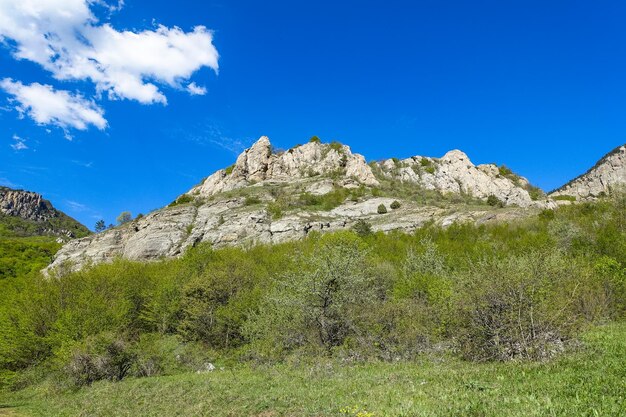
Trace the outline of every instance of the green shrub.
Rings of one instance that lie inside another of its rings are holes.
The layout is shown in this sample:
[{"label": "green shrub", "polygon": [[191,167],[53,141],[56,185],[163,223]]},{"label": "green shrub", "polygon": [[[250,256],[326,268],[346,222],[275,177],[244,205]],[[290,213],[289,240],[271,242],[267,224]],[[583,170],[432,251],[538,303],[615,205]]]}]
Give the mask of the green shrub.
[{"label": "green shrub", "polygon": [[64,369],[67,376],[69,377],[73,384],[79,387],[89,385],[98,380],[108,380],[117,381],[121,380],[127,376],[135,360],[135,354],[131,351],[129,343],[125,338],[109,333],[104,333],[88,339],[79,347],[73,351]]},{"label": "green shrub", "polygon": [[245,334],[254,341],[256,351],[261,355],[275,356],[299,348],[306,348],[331,353],[334,348],[341,346],[349,337],[358,335],[367,329],[361,327],[361,318],[365,310],[361,307],[370,303],[375,295],[375,289],[371,284],[366,261],[366,250],[356,235],[347,233],[332,235],[323,235],[313,254],[305,259],[298,259],[298,269],[279,278],[271,292],[263,299],[258,313],[254,314],[244,328]]},{"label": "green shrub", "polygon": [[385,205],[384,204],[380,204],[377,209],[377,213],[380,214],[385,214],[387,213],[387,209]]},{"label": "green shrub", "polygon": [[575,265],[558,253],[543,254],[533,253],[528,255],[509,257],[502,259],[486,259],[475,264],[459,278],[460,287],[456,292],[454,317],[458,324],[458,347],[465,358],[478,361],[495,360],[502,361],[516,359],[547,359],[563,351],[568,340],[579,323],[573,309],[574,301],[577,296],[577,283],[579,275]]},{"label": "green shrub", "polygon": [[228,175],[232,174],[232,173],[234,169],[235,165],[232,165],[226,168],[225,169],[225,174]]},{"label": "green shrub", "polygon": [[372,234],[372,225],[366,221],[362,219],[358,219],[352,227],[352,231],[353,229],[359,236],[364,237],[369,235]]},{"label": "green shrub", "polygon": [[244,206],[248,206],[255,205],[261,203],[260,197],[252,195],[249,195],[245,197],[244,202]]},{"label": "green shrub", "polygon": [[391,209],[395,210],[401,207],[401,203],[400,205],[399,201],[396,200],[392,202],[390,206]]},{"label": "green shrub", "polygon": [[506,177],[508,177],[514,175],[514,174],[511,169],[504,165],[502,165],[498,167],[499,175]]},{"label": "green shrub", "polygon": [[488,196],[487,200],[487,204],[493,207],[504,207],[504,203],[494,195],[492,194]]},{"label": "green shrub", "polygon": [[321,139],[317,136],[313,136],[309,139],[309,143],[319,143],[317,144],[321,143]]},{"label": "green shrub", "polygon": [[[183,194],[174,201],[168,205],[170,206],[168,207],[173,207],[179,205],[189,203],[194,201],[193,197],[187,194]],[[138,214],[137,218],[141,218],[139,216]],[[140,216],[143,217],[143,215]]]},{"label": "green shrub", "polygon": [[282,205],[278,202],[272,202],[267,205],[267,211],[270,215],[273,220],[277,220],[281,218],[283,215],[283,209]]}]

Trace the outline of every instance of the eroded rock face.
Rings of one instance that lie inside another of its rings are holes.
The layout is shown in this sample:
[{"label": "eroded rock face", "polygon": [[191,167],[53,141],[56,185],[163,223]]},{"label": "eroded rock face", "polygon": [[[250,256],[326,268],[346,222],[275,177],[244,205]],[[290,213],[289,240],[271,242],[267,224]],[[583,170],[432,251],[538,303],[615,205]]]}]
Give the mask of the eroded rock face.
[{"label": "eroded rock face", "polygon": [[530,184],[524,177],[515,177],[516,181],[501,175],[498,167],[492,164],[487,164],[476,166],[472,163],[466,154],[458,150],[452,150],[439,159],[417,156],[398,161],[390,160],[383,161],[379,166],[385,175],[402,181],[415,183],[428,190],[434,190],[444,193],[458,194],[463,193],[479,199],[487,199],[491,194],[507,205],[516,205],[520,207],[528,207],[534,205],[545,205],[549,202],[534,202],[526,188]]},{"label": "eroded rock face", "polygon": [[[107,262],[117,257],[143,261],[178,256],[191,247],[205,242],[215,247],[233,245],[274,244],[303,238],[312,232],[329,232],[348,229],[361,219],[371,224],[372,230],[386,232],[396,230],[411,232],[427,223],[433,223],[444,226],[457,222],[483,223],[510,219],[536,212],[535,207],[545,207],[550,203],[533,202],[527,190],[527,180],[514,176],[515,181],[503,176],[495,165],[474,166],[464,152],[452,151],[438,159],[417,156],[400,161],[388,160],[374,164],[379,179],[407,182],[428,190],[434,190],[444,193],[466,193],[482,200],[493,194],[511,208],[495,208],[479,202],[477,207],[460,204],[446,206],[425,206],[408,198],[380,196],[382,185],[361,155],[353,154],[347,146],[336,144],[331,145],[312,142],[279,154],[272,154],[270,140],[263,136],[249,149],[243,152],[231,168],[216,172],[186,194],[186,202],[159,210],[132,222],[96,235],[70,242],[59,251],[49,270],[69,262],[71,268],[78,269],[89,263]],[[299,198],[319,197],[341,189],[346,199],[327,211],[307,205]],[[296,203],[277,216],[270,204],[278,205],[281,198]],[[379,205],[384,205],[387,213],[379,214]],[[401,207],[394,209],[390,207],[398,199]]]},{"label": "eroded rock face", "polygon": [[44,200],[42,196],[33,192],[17,190],[13,190],[8,188],[0,187],[0,212],[6,215],[19,217],[27,220],[40,221],[45,221],[58,216],[58,213],[47,200]]},{"label": "eroded rock face", "polygon": [[565,196],[570,196],[583,200],[596,198],[610,193],[612,189],[626,186],[626,146],[622,145],[606,155],[596,163],[596,165],[584,174],[569,182],[569,183],[550,193],[550,197]]},{"label": "eroded rock face", "polygon": [[280,154],[272,154],[271,144],[268,138],[263,135],[253,146],[242,153],[237,159],[235,164],[231,169],[218,171],[187,193],[191,195],[209,196],[222,192],[245,187],[257,183],[266,181],[281,182],[291,182],[320,175],[324,175],[339,171],[342,176],[352,178],[365,185],[378,185],[378,181],[362,155],[353,154],[348,146],[335,146],[313,142],[293,148]]}]

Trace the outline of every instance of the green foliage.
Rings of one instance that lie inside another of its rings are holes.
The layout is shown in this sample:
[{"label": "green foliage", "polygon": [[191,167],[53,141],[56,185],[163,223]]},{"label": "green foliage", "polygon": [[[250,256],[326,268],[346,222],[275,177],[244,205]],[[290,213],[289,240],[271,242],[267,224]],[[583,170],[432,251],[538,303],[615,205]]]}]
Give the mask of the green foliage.
[{"label": "green foliage", "polygon": [[334,141],[332,141],[329,145],[328,144],[329,148],[341,154],[344,152],[343,146],[340,142]]},{"label": "green foliage", "polygon": [[273,220],[277,220],[283,217],[283,207],[281,203],[279,202],[272,202],[267,205],[267,212],[269,213]]},{"label": "green foliage", "polygon": [[[179,205],[189,203],[194,201],[194,198],[188,194],[183,194],[174,201],[168,205],[170,206],[168,207],[173,207]],[[139,214],[137,217],[139,218]]]},{"label": "green foliage", "polygon": [[8,238],[0,237],[0,280],[8,278],[14,278],[20,276],[24,276],[41,270],[51,262],[54,255],[61,246],[54,238],[48,237]]},{"label": "green foliage", "polygon": [[504,165],[502,165],[498,167],[499,175],[506,177],[508,177],[514,175],[515,175],[511,169]]},{"label": "green foliage", "polygon": [[400,205],[399,201],[396,200],[392,202],[390,206],[391,209],[395,210],[401,207],[401,203]]},{"label": "green foliage", "polygon": [[44,384],[21,391],[0,393],[4,413],[10,416],[13,411],[34,417],[65,416],[204,416],[221,417],[244,416],[339,416],[358,408],[362,416],[490,416],[524,417],[531,416],[622,416],[624,407],[624,352],[626,348],[626,324],[613,324],[594,328],[583,335],[585,349],[549,363],[529,363],[523,362],[474,364],[435,353],[416,361],[375,361],[346,365],[344,361],[321,358],[309,361],[301,358],[293,364],[277,364],[271,367],[242,365],[228,366],[219,361],[214,372],[198,374],[194,371],[160,378],[130,378],[120,382],[103,381],[80,390],[59,390]]},{"label": "green foliage", "polygon": [[244,206],[248,206],[255,205],[261,203],[261,201],[259,197],[254,195],[249,195],[245,197],[244,202]]},{"label": "green foliage", "polygon": [[341,188],[336,188],[332,191],[322,195],[316,195],[309,193],[304,193],[300,195],[296,206],[309,210],[314,210],[329,211],[337,207],[343,203],[349,195],[348,190]]},{"label": "green foliage", "polygon": [[99,233],[105,230],[106,230],[106,225],[103,219],[96,221],[94,229],[96,233]]},{"label": "green foliage", "polygon": [[226,168],[225,169],[225,174],[228,175],[232,174],[232,173],[234,169],[235,165],[232,165]]},{"label": "green foliage", "polygon": [[277,279],[272,291],[263,298],[259,310],[244,327],[244,332],[252,339],[254,349],[261,355],[274,355],[297,348],[311,349],[331,353],[332,349],[342,345],[348,338],[357,337],[367,330],[362,326],[363,304],[372,301],[375,296],[375,288],[371,284],[371,276],[368,272],[366,260],[366,249],[360,240],[353,234],[323,235],[318,247],[311,256],[298,260],[298,269]]},{"label": "green foliage", "polygon": [[317,144],[321,143],[321,139],[317,136],[313,136],[309,139],[309,143],[319,143]]},{"label": "green foliage", "polygon": [[[120,375],[144,376],[166,374],[200,366],[207,357],[225,361],[306,360],[329,356],[340,361],[402,360],[438,350],[479,361],[548,359],[565,350],[586,325],[625,318],[626,205],[617,197],[590,204],[568,205],[519,222],[488,225],[452,225],[446,229],[428,224],[412,233],[371,233],[371,225],[357,222],[352,231],[324,235],[310,233],[304,240],[277,245],[212,250],[209,245],[199,244],[180,258],[151,263],[118,260],[72,272],[68,266],[46,278],[36,274],[58,247],[51,238],[35,238],[23,247],[17,241],[0,241],[2,252],[11,268],[10,279],[0,279],[0,379],[2,384],[26,385],[44,376],[69,378],[76,384],[87,384],[98,379],[119,379]],[[116,363],[114,372],[100,365]],[[118,354],[130,361],[130,369],[125,361],[117,361]],[[343,188],[342,199],[350,194]]]},{"label": "green foliage", "polygon": [[70,217],[58,211],[56,216],[44,221],[38,221],[23,219],[16,216],[11,216],[0,213],[0,237],[25,237],[42,236],[65,235],[68,231],[74,236],[78,238],[86,236],[91,233],[87,228]]},{"label": "green foliage", "polygon": [[116,219],[118,225],[122,225],[132,221],[132,214],[128,211],[123,211]]},{"label": "green foliage", "polygon": [[565,341],[570,339],[572,328],[576,328],[578,316],[573,306],[581,276],[579,268],[558,253],[539,253],[533,250],[530,254],[506,259],[492,259],[479,262],[460,277],[462,298],[456,297],[454,318],[458,321],[459,347],[464,356],[473,360],[547,359],[563,350]]},{"label": "green foliage", "polygon": [[492,194],[488,196],[487,200],[487,204],[493,207],[504,207],[504,203],[495,196],[495,195]]},{"label": "green foliage", "polygon": [[266,272],[260,269],[238,249],[225,249],[212,255],[211,269],[203,271],[183,288],[181,303],[181,309],[182,317],[178,327],[179,333],[187,340],[200,341],[217,348],[228,348],[242,344],[244,339],[241,333],[241,327],[246,320],[248,312],[253,310],[258,302],[259,293],[255,288],[265,280]]},{"label": "green foliage", "polygon": [[387,213],[387,209],[385,205],[384,204],[380,204],[377,208],[377,213],[380,214],[385,214]]},{"label": "green foliage", "polygon": [[372,225],[368,222],[362,219],[358,219],[352,227],[352,230],[358,235],[362,237],[368,236],[368,235],[372,234]]}]

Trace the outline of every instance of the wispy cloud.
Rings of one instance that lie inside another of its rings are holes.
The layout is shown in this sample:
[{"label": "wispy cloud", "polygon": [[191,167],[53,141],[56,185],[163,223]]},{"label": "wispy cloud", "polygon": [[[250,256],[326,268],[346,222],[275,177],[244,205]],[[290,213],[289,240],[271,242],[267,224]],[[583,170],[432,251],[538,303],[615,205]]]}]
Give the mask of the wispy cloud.
[{"label": "wispy cloud", "polygon": [[14,142],[9,146],[14,150],[17,151],[25,150],[29,148],[26,144],[26,140],[22,138],[15,134],[14,134],[12,138]]},{"label": "wispy cloud", "polygon": [[75,212],[83,212],[89,209],[86,205],[75,201],[70,200],[66,200],[66,203],[71,210]]},{"label": "wispy cloud", "polygon": [[93,161],[85,162],[86,161],[72,160],[71,162],[76,165],[86,168],[92,168],[93,166]]},{"label": "wispy cloud", "polygon": [[4,177],[0,177],[0,186],[3,186],[11,188],[19,188],[22,186],[9,180],[8,178]]},{"label": "wispy cloud", "polygon": [[189,131],[183,131],[173,132],[173,134],[186,140],[202,146],[216,146],[226,150],[232,153],[236,156],[254,143],[255,137],[236,137],[226,132],[217,124],[212,122],[208,122],[193,129],[193,132]]},{"label": "wispy cloud", "polygon": [[102,214],[98,211],[92,208],[85,204],[76,201],[70,200],[65,200],[64,202],[67,210],[74,214],[83,214],[87,215],[92,218],[97,220],[102,218]]}]

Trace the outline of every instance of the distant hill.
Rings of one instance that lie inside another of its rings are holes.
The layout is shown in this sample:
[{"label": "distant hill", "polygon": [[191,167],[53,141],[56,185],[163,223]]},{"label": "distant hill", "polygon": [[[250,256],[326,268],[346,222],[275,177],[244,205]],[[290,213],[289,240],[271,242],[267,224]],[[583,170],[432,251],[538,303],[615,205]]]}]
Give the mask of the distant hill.
[{"label": "distant hill", "polygon": [[38,194],[33,192],[0,187],[0,280],[19,276],[38,271],[52,261],[53,257],[63,243],[73,238],[86,237],[90,232],[85,226],[53,207],[51,203]]},{"label": "distant hill", "polygon": [[53,236],[65,240],[87,236],[91,233],[86,227],[64,213],[54,208],[50,202],[37,193],[23,190],[16,190],[6,187],[0,187],[0,236],[9,237]]}]

